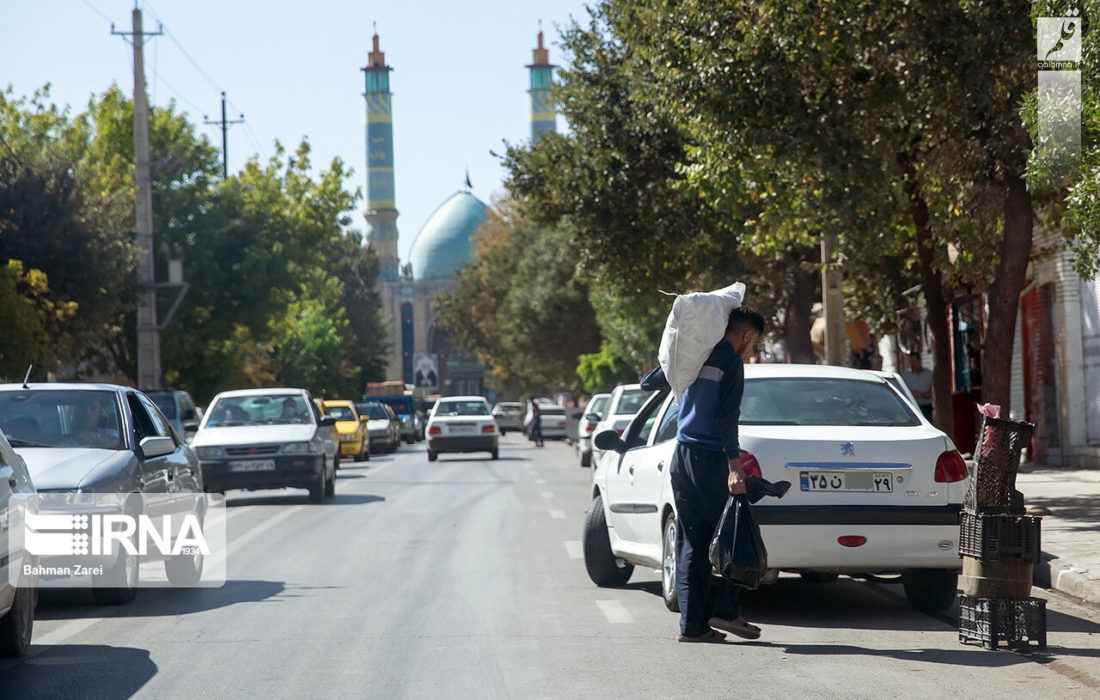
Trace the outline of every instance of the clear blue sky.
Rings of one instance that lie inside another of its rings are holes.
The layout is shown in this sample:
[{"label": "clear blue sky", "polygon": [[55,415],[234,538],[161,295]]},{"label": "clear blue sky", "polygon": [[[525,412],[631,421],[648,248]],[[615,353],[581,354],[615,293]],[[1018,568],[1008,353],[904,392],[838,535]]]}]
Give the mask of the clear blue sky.
[{"label": "clear blue sky", "polygon": [[[253,153],[267,160],[277,139],[290,151],[308,137],[316,170],[338,157],[356,172],[347,187],[365,189],[365,117],[363,72],[375,23],[391,74],[400,255],[403,263],[420,228],[437,205],[461,187],[468,167],[474,194],[487,203],[501,191],[502,168],[490,152],[529,138],[528,70],[541,20],[552,63],[560,63],[559,31],[572,17],[587,22],[583,0],[398,0],[387,2],[353,2],[349,0],[161,0],[140,3],[146,32],[163,24],[164,34],[146,42],[145,61],[150,103],[165,106],[171,101],[220,149],[221,129],[202,122],[220,118],[220,91],[227,92],[229,120],[244,114],[245,122],[229,130],[229,169],[236,172]],[[134,0],[2,0],[3,36],[0,40],[0,87],[12,86],[17,96],[26,96],[50,82],[52,102],[82,112],[90,98],[116,82],[128,96],[132,94],[132,48],[110,30],[131,31]],[[361,201],[354,228],[364,230]]]}]

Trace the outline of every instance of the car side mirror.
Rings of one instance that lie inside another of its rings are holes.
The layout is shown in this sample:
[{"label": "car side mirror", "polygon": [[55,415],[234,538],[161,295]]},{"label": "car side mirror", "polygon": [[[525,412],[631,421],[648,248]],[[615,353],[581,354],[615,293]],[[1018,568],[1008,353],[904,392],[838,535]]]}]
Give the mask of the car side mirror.
[{"label": "car side mirror", "polygon": [[627,446],[615,429],[610,429],[601,432],[594,437],[594,444],[600,449],[614,451],[620,454],[625,453]]},{"label": "car side mirror", "polygon": [[176,447],[174,440],[170,437],[155,436],[142,439],[139,445],[145,460],[170,454],[175,451]]}]

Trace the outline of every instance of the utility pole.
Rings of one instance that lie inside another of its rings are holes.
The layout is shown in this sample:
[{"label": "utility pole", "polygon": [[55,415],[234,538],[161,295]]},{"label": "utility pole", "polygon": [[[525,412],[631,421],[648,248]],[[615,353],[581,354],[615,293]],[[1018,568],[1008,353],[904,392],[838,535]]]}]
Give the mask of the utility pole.
[{"label": "utility pole", "polygon": [[[137,321],[137,358],[138,388],[144,390],[161,388],[160,335],[157,319],[152,212],[148,122],[143,59],[143,46],[146,36],[160,36],[160,31],[143,35],[141,10],[136,8],[132,12],[133,29],[132,34],[134,81],[134,128],[136,211],[136,240],[140,253],[137,269],[138,298]],[[126,32],[116,32],[112,25],[112,34],[126,35]]]},{"label": "utility pole", "polygon": [[227,133],[228,127],[234,124],[243,123],[244,119],[244,115],[240,114],[240,119],[227,121],[226,112],[226,100],[224,90],[221,94],[221,121],[211,121],[204,115],[205,124],[210,125],[219,125],[221,129],[222,133],[223,169],[223,179],[227,179],[227,161],[228,157],[227,146]]}]

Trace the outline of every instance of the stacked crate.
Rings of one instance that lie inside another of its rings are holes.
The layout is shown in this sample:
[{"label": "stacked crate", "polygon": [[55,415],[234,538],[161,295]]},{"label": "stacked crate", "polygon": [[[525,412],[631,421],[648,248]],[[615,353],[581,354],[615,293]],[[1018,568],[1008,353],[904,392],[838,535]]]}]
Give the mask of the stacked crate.
[{"label": "stacked crate", "polygon": [[959,642],[978,641],[987,649],[995,649],[1002,641],[1008,649],[1026,650],[1032,645],[1043,649],[1046,645],[1045,600],[1030,597],[1033,567],[1039,556],[1041,517],[1023,515],[1022,499],[1016,498],[1015,482],[1021,451],[1029,442],[1034,426],[1028,423],[984,416],[978,444],[976,466],[968,487],[960,523],[959,551],[964,560],[960,582],[963,592],[959,599]]}]

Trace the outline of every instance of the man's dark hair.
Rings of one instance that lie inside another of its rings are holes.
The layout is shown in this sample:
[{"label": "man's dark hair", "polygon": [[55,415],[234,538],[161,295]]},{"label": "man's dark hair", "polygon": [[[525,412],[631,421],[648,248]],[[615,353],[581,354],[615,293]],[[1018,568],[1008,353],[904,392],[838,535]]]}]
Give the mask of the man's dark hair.
[{"label": "man's dark hair", "polygon": [[759,333],[763,333],[764,329],[764,318],[760,313],[750,307],[741,306],[732,310],[729,317],[726,329],[727,333],[740,325],[749,325]]}]

